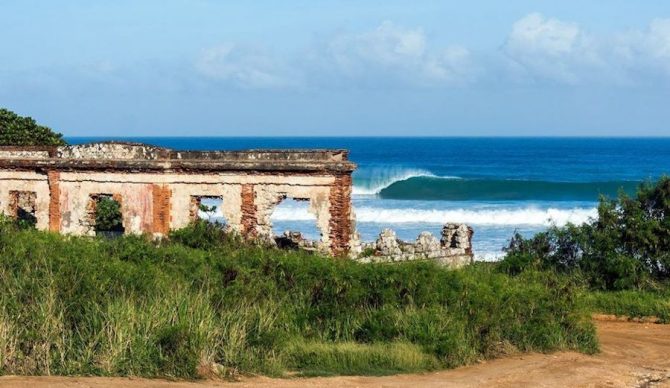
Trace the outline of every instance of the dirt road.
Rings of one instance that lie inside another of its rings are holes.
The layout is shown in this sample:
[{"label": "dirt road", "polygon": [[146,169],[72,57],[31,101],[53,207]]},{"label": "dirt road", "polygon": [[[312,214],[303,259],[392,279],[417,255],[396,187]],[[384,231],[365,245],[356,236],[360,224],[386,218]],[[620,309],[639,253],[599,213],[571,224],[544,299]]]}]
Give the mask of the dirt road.
[{"label": "dirt road", "polygon": [[252,387],[407,387],[453,387],[486,386],[516,387],[525,386],[564,387],[568,386],[605,387],[670,387],[670,326],[646,323],[611,322],[599,321],[597,325],[602,351],[599,355],[591,356],[570,352],[548,354],[528,354],[500,359],[451,370],[422,374],[375,377],[345,377],[294,379],[251,378],[235,383],[212,381],[191,382],[122,378],[76,377],[0,377],[0,387],[53,388],[153,387],[157,388]]}]

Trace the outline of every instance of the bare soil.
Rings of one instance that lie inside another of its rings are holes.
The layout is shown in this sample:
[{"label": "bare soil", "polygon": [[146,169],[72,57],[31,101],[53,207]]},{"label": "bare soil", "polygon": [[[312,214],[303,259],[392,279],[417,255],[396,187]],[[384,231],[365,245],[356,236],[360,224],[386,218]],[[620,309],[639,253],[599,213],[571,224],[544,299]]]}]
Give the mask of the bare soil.
[{"label": "bare soil", "polygon": [[526,354],[498,359],[460,368],[431,373],[377,377],[347,376],[340,377],[277,379],[258,377],[246,378],[239,382],[232,382],[208,380],[202,381],[176,381],[134,378],[70,377],[36,377],[10,376],[0,377],[0,387],[54,388],[151,387],[161,388],[166,387],[189,388],[216,387],[336,387],[453,387],[486,386],[514,387],[523,386],[558,387],[670,387],[670,326],[645,322],[621,322],[600,317],[597,325],[602,353],[592,356],[571,352],[562,352],[550,354]]}]

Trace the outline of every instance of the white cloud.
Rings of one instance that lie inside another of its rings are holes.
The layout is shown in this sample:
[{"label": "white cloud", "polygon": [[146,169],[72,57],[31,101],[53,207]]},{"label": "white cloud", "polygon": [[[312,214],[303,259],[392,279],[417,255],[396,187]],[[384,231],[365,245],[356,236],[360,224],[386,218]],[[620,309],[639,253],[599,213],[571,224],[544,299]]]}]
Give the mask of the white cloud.
[{"label": "white cloud", "polygon": [[521,19],[514,24],[508,42],[508,48],[511,50],[526,50],[551,56],[557,56],[571,53],[575,47],[580,33],[580,28],[574,23],[568,23],[560,21],[556,19],[545,19],[541,14],[533,13]]},{"label": "white cloud", "polygon": [[589,32],[576,23],[547,18],[540,14],[534,12],[515,22],[502,50],[511,62],[517,79],[548,80],[571,84],[602,83],[624,85],[633,85],[647,81],[656,82],[660,80],[667,81],[670,75],[670,19],[657,19],[652,21],[644,31],[634,30],[616,33],[598,35]]},{"label": "white cloud", "polygon": [[282,66],[278,60],[259,50],[240,46],[233,44],[225,44],[203,50],[195,65],[197,71],[208,78],[229,83],[242,88],[256,89],[285,87],[291,85],[291,80],[285,73]]},{"label": "white cloud", "polygon": [[318,71],[325,70],[337,76],[347,78],[359,83],[390,84],[402,83],[417,86],[434,86],[447,84],[468,82],[474,78],[475,73],[470,52],[465,48],[458,46],[439,48],[431,47],[423,31],[419,28],[413,29],[401,27],[386,21],[373,30],[360,33],[340,33],[321,46],[313,56]]},{"label": "white cloud", "polygon": [[504,51],[515,64],[533,77],[550,79],[556,81],[571,83],[579,83],[586,75],[603,66],[603,62],[596,45],[592,38],[575,23],[561,21],[557,19],[547,18],[537,13],[532,13],[514,23],[512,30],[504,46]]},{"label": "white cloud", "polygon": [[628,68],[632,71],[639,72],[660,72],[667,76],[670,76],[670,19],[656,19],[651,22],[646,30],[642,31],[629,31],[617,36],[613,45],[613,51],[619,60]]},{"label": "white cloud", "polygon": [[651,22],[648,34],[648,47],[654,59],[659,59],[666,65],[670,65],[670,19],[656,19]]}]

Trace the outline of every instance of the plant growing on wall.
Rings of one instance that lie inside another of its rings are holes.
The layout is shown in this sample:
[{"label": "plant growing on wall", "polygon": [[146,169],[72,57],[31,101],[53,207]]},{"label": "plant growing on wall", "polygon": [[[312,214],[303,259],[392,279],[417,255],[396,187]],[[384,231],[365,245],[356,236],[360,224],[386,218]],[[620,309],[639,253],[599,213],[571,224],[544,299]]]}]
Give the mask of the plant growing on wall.
[{"label": "plant growing on wall", "polygon": [[35,120],[30,117],[22,117],[13,112],[6,109],[0,108],[0,146],[26,146],[41,145],[54,146],[65,145],[62,134],[54,132],[50,128],[37,124]]},{"label": "plant growing on wall", "polygon": [[122,232],[124,229],[122,223],[122,216],[119,202],[108,196],[100,196],[97,201],[95,211],[95,230],[102,232]]},{"label": "plant growing on wall", "polygon": [[199,206],[199,210],[207,215],[207,219],[208,221],[215,215],[217,210],[217,206],[215,205],[211,205],[209,206],[204,204],[200,204]]}]

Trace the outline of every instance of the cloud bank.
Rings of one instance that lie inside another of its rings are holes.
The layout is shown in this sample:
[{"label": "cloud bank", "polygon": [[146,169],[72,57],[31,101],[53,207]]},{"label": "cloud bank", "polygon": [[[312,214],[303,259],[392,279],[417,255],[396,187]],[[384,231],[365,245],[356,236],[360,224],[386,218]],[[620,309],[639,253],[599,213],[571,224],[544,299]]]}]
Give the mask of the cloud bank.
[{"label": "cloud bank", "polygon": [[387,20],[371,30],[356,32],[340,32],[318,40],[313,46],[296,53],[273,54],[265,50],[233,43],[227,43],[204,49],[194,63],[196,72],[210,81],[244,89],[269,89],[298,87],[415,88],[446,88],[478,84],[483,86],[495,74],[499,81],[512,85],[518,83],[540,83],[574,85],[595,84],[636,85],[642,83],[670,82],[670,19],[653,19],[646,29],[623,31],[607,34],[595,34],[577,23],[544,16],[539,13],[530,13],[513,23],[507,36],[502,38],[500,49],[490,53],[475,53],[464,45],[455,43],[444,46],[430,39],[420,27],[404,27]]}]

